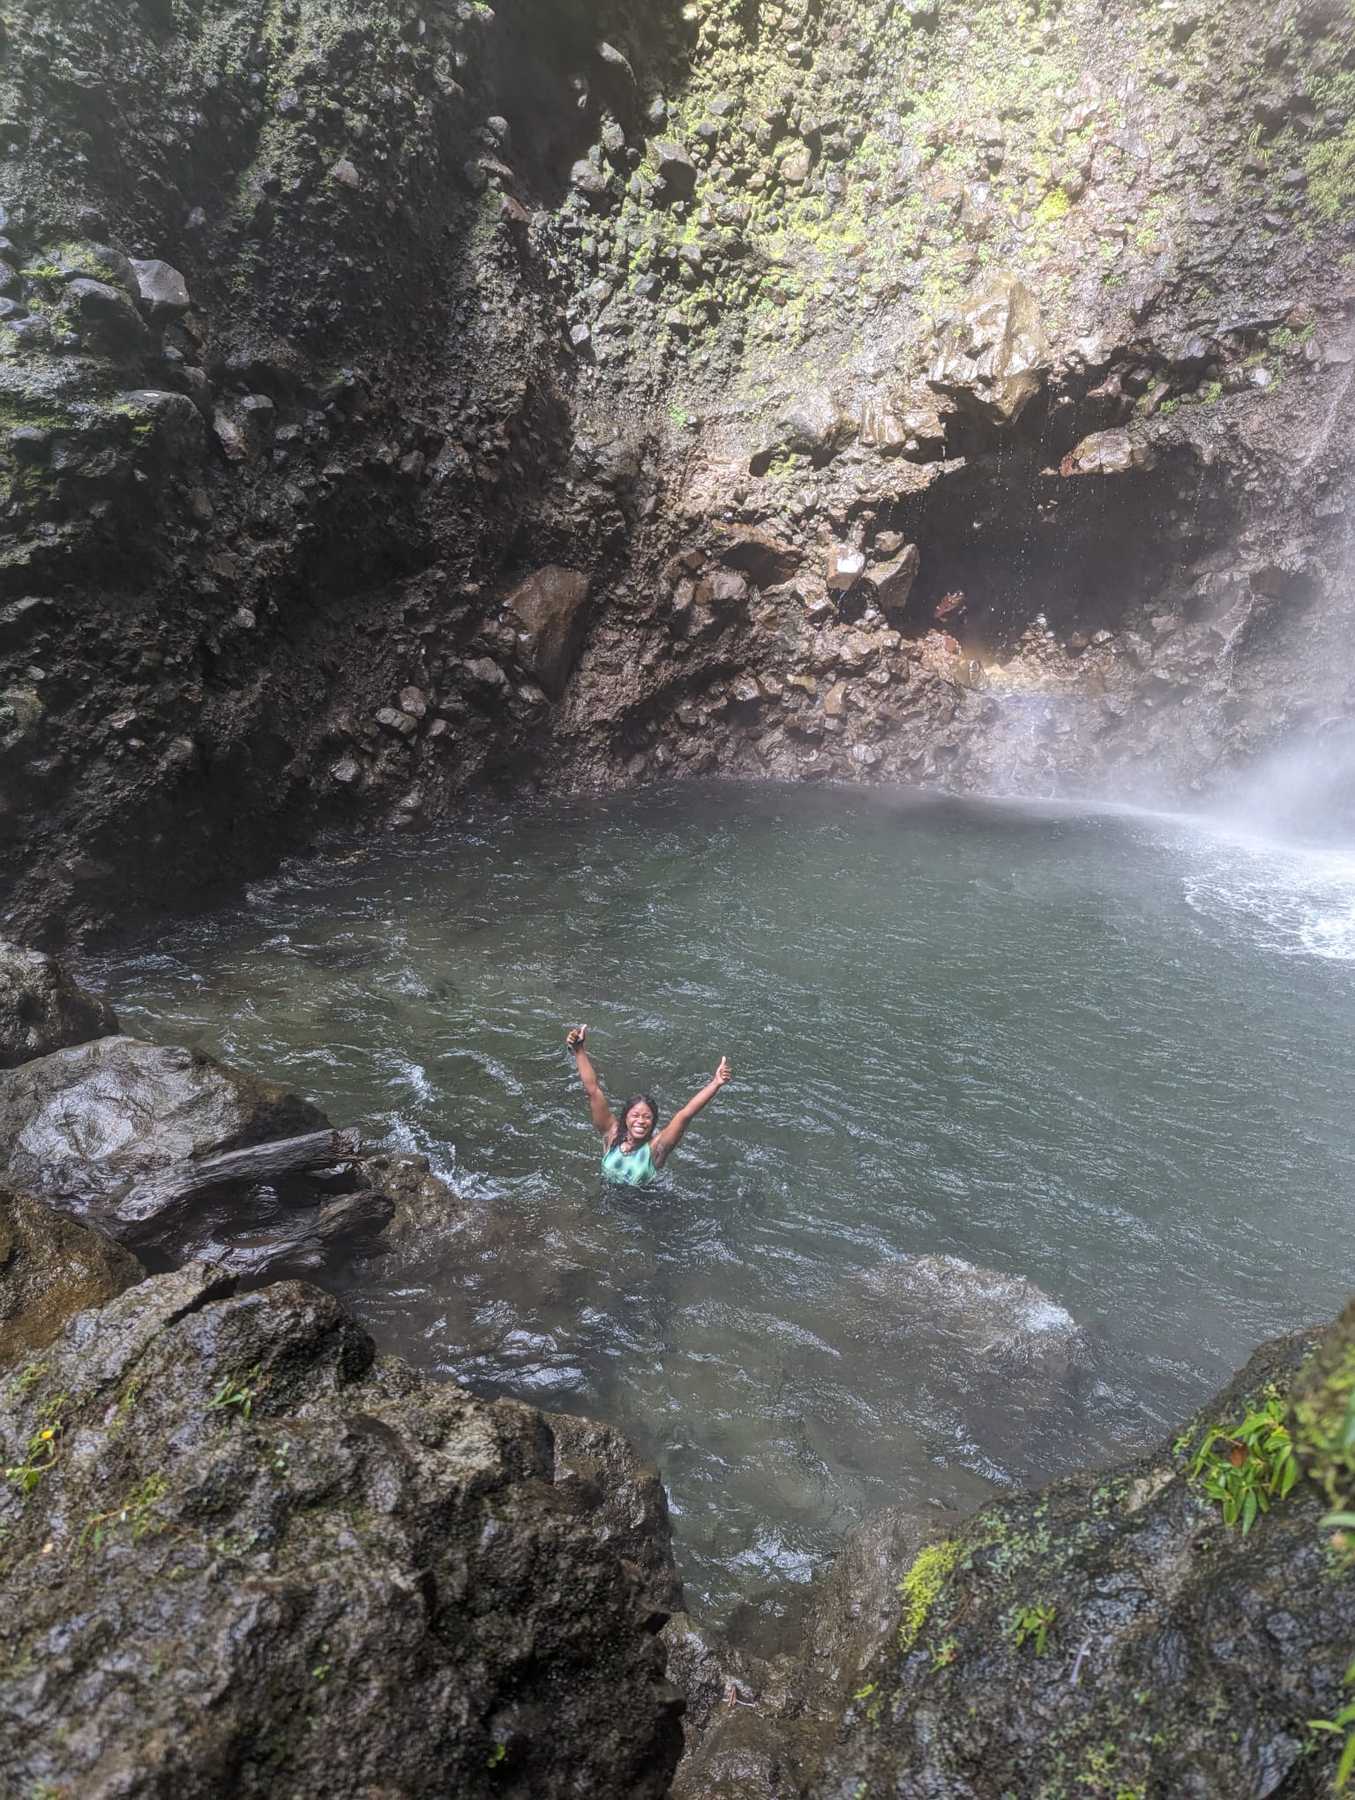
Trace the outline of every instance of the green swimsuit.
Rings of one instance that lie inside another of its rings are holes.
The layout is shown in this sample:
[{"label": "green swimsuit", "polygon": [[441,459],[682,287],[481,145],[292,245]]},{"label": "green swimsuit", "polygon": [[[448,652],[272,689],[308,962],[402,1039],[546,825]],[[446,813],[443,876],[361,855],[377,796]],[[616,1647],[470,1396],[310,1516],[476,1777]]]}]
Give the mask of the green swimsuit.
[{"label": "green swimsuit", "polygon": [[653,1162],[650,1145],[647,1140],[634,1152],[626,1152],[618,1145],[607,1150],[602,1160],[601,1171],[604,1178],[612,1183],[639,1187],[648,1186],[657,1179],[658,1171]]}]

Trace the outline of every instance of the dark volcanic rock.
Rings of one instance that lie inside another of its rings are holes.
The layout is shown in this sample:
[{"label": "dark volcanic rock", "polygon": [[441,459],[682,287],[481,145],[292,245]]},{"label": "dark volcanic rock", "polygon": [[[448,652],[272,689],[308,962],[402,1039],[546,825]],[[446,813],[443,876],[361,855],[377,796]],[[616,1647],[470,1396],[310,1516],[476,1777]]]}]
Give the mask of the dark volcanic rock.
[{"label": "dark volcanic rock", "polygon": [[55,958],[15,945],[0,942],[0,1071],[69,1046],[117,1032],[117,1019],[108,1003],[80,989]]},{"label": "dark volcanic rock", "polygon": [[[1317,1338],[1309,1333],[1268,1345],[1176,1441],[1137,1463],[994,1503],[893,1569],[900,1585],[892,1625],[863,1667],[834,1748],[806,1786],[814,1795],[946,1796],[946,1800],[1035,1800],[1057,1778],[1077,1793],[1191,1795],[1323,1795],[1335,1751],[1314,1760],[1307,1722],[1339,1708],[1355,1630],[1355,1572],[1348,1560],[1333,1563],[1319,1524],[1328,1499],[1304,1479],[1243,1537],[1188,1477],[1189,1458],[1211,1424],[1238,1424],[1250,1406],[1286,1389]],[[1024,1613],[1045,1608],[1045,1648],[1020,1629]]]},{"label": "dark volcanic rock", "polygon": [[564,692],[588,620],[585,609],[590,583],[588,574],[572,569],[551,566],[537,570],[516,586],[508,596],[506,604],[521,623],[529,638],[523,658],[546,692],[557,698]]},{"label": "dark volcanic rock", "polygon": [[[804,1642],[788,1670],[764,1664],[762,1692],[716,1692],[728,1656],[672,1626],[675,1668],[694,1684],[696,1736],[678,1776],[683,1800],[1021,1800],[1088,1794],[1093,1800],[1270,1795],[1316,1800],[1326,1797],[1341,1738],[1315,1743],[1307,1721],[1333,1717],[1348,1693],[1343,1680],[1355,1639],[1355,1564],[1320,1525],[1326,1508],[1355,1498],[1355,1461],[1342,1439],[1348,1432],[1355,1337],[1355,1306],[1328,1334],[1303,1333],[1267,1344],[1174,1441],[1136,1461],[997,1500],[967,1518],[884,1509],[855,1531],[817,1591]],[[1299,1458],[1314,1475],[1274,1501],[1244,1538],[1190,1474],[1191,1460],[1215,1425],[1225,1466],[1233,1430],[1255,1404],[1283,1407],[1292,1384],[1290,1427]]]},{"label": "dark volcanic rock", "polygon": [[73,1313],[102,1305],[142,1278],[144,1271],[133,1256],[112,1240],[50,1209],[30,1196],[0,1186],[0,1363],[33,1355],[53,1341]]},{"label": "dark volcanic rock", "polygon": [[159,259],[133,260],[131,266],[136,279],[141,305],[154,323],[163,323],[179,317],[190,308],[191,300],[184,277],[177,269]]},{"label": "dark volcanic rock", "polygon": [[555,1446],[555,1478],[558,1490],[575,1498],[582,1511],[594,1517],[607,1543],[642,1582],[646,1599],[655,1617],[663,1621],[682,1607],[682,1586],[672,1562],[667,1497],[655,1465],[642,1461],[623,1434],[613,1427],[576,1415],[547,1414]]},{"label": "dark volcanic rock", "polygon": [[141,1180],[191,1159],[319,1129],[328,1124],[323,1112],[285,1088],[226,1068],[202,1053],[114,1036],[55,1052],[0,1075],[0,1170],[7,1180],[91,1221],[113,1223],[117,1206]]},{"label": "dark volcanic rock", "polygon": [[[1349,537],[1355,402],[1343,97],[1355,26],[1325,2],[1279,36],[1269,0],[1174,14],[1130,0],[1059,11],[827,0],[746,6],[446,6],[410,16],[377,0],[299,0],[275,30],[262,0],[227,9],[184,0],[167,32],[158,6],[13,0],[5,25],[19,102],[3,168],[0,636],[13,667],[0,691],[0,869],[7,929],[52,942],[260,869],[336,818],[418,828],[474,785],[518,780],[587,791],[662,774],[907,781],[1030,792],[1218,789],[1304,722],[1323,750],[1351,723]],[[847,702],[822,653],[822,551],[831,543],[877,547],[845,605],[858,618],[878,601],[909,642]],[[549,652],[502,607],[512,583],[542,565],[587,579],[588,632]],[[691,595],[718,562],[760,590],[750,604],[708,610]],[[427,724],[391,699],[412,687],[431,697]],[[942,619],[955,637],[939,657],[923,634]],[[1167,613],[1186,627],[1160,640],[1150,621]]]},{"label": "dark volcanic rock", "polygon": [[252,1284],[264,1279],[318,1274],[333,1266],[349,1267],[355,1257],[372,1252],[396,1214],[396,1203],[390,1195],[374,1191],[358,1191],[313,1204],[288,1208],[281,1217],[252,1222],[248,1202],[228,1201],[226,1207],[200,1207],[174,1223],[171,1238],[175,1261],[201,1260]]},{"label": "dark volcanic rock", "polygon": [[588,1514],[554,1488],[552,1434],[537,1412],[423,1381],[398,1362],[374,1363],[372,1343],[329,1296],[295,1283],[232,1297],[230,1280],[197,1266],[147,1281],[98,1312],[80,1314],[39,1368],[0,1387],[0,1441],[15,1473],[0,1491],[7,1601],[0,1623],[0,1787],[15,1794],[70,1792],[94,1800],[132,1793],[168,1800],[217,1800],[223,1795],[319,1800],[496,1796],[663,1796],[680,1748],[679,1698],[664,1678],[664,1651],[642,1590]]}]

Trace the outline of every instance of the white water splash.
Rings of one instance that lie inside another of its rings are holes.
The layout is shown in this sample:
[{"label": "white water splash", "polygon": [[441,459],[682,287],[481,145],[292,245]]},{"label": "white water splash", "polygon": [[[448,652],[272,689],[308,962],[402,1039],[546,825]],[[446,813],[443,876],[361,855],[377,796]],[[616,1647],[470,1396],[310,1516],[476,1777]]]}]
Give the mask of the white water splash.
[{"label": "white water splash", "polygon": [[1185,897],[1193,912],[1217,925],[1243,929],[1261,948],[1276,954],[1310,956],[1332,961],[1355,962],[1355,853],[1276,845],[1231,838],[1200,842],[1193,859],[1195,866],[1182,880]]}]

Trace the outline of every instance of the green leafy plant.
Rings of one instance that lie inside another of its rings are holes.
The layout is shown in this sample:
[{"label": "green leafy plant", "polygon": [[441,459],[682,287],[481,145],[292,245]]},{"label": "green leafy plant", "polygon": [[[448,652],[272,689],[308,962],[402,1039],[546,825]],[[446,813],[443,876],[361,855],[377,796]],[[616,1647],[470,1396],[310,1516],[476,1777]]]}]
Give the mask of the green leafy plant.
[{"label": "green leafy plant", "polygon": [[4,1468],[4,1477],[22,1493],[29,1494],[59,1459],[63,1412],[67,1397],[63,1393],[47,1402],[40,1413],[38,1426],[29,1438],[23,1462]]},{"label": "green leafy plant", "polygon": [[152,1509],[167,1491],[168,1483],[162,1475],[153,1474],[145,1478],[124,1500],[120,1505],[105,1512],[91,1515],[83,1526],[80,1540],[81,1548],[100,1549],[110,1530],[120,1527],[129,1527],[132,1542],[138,1542],[158,1526],[152,1515]]},{"label": "green leafy plant", "polygon": [[1036,1603],[1018,1608],[1013,1619],[1011,1629],[1014,1645],[1019,1651],[1028,1640],[1032,1641],[1036,1655],[1043,1656],[1047,1648],[1048,1636],[1055,1622],[1057,1610],[1053,1603]]},{"label": "green leafy plant", "polygon": [[1211,1426],[1190,1465],[1190,1476],[1209,1498],[1220,1504],[1225,1526],[1240,1525],[1244,1537],[1260,1514],[1268,1511],[1272,1502],[1288,1495],[1298,1477],[1299,1469],[1288,1424],[1286,1403],[1275,1395],[1249,1412],[1238,1426]]},{"label": "green leafy plant", "polygon": [[223,1381],[208,1406],[208,1410],[221,1410],[238,1409],[241,1416],[247,1420],[251,1418],[253,1403],[257,1396],[260,1371],[259,1365],[255,1365],[242,1380],[229,1377]]},{"label": "green leafy plant", "polygon": [[31,1362],[11,1381],[9,1390],[12,1398],[19,1399],[25,1398],[49,1370],[46,1362]]},{"label": "green leafy plant", "polygon": [[[1338,1735],[1345,1734],[1345,1740],[1333,1780],[1333,1791],[1339,1795],[1346,1791],[1355,1772],[1355,1699],[1352,1699],[1330,1719],[1314,1719],[1307,1722],[1312,1731]],[[1355,1686],[1355,1662],[1346,1671],[1344,1682],[1347,1687]]]}]

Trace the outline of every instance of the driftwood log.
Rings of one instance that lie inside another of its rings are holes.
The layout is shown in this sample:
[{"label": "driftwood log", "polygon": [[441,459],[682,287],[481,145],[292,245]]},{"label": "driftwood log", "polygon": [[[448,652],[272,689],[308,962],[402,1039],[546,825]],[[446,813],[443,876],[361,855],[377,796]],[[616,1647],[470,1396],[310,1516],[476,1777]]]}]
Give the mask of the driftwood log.
[{"label": "driftwood log", "polygon": [[232,1237],[229,1241],[207,1241],[186,1246],[192,1258],[208,1261],[244,1280],[314,1273],[335,1254],[369,1248],[389,1224],[396,1208],[392,1198],[376,1190],[364,1190],[332,1201],[312,1212],[301,1213],[263,1232]]},{"label": "driftwood log", "polygon": [[137,1185],[117,1204],[115,1235],[135,1236],[135,1227],[156,1221],[168,1212],[234,1185],[258,1186],[307,1170],[354,1160],[361,1150],[360,1134],[354,1130],[329,1129],[251,1146],[199,1160],[178,1164]]}]

